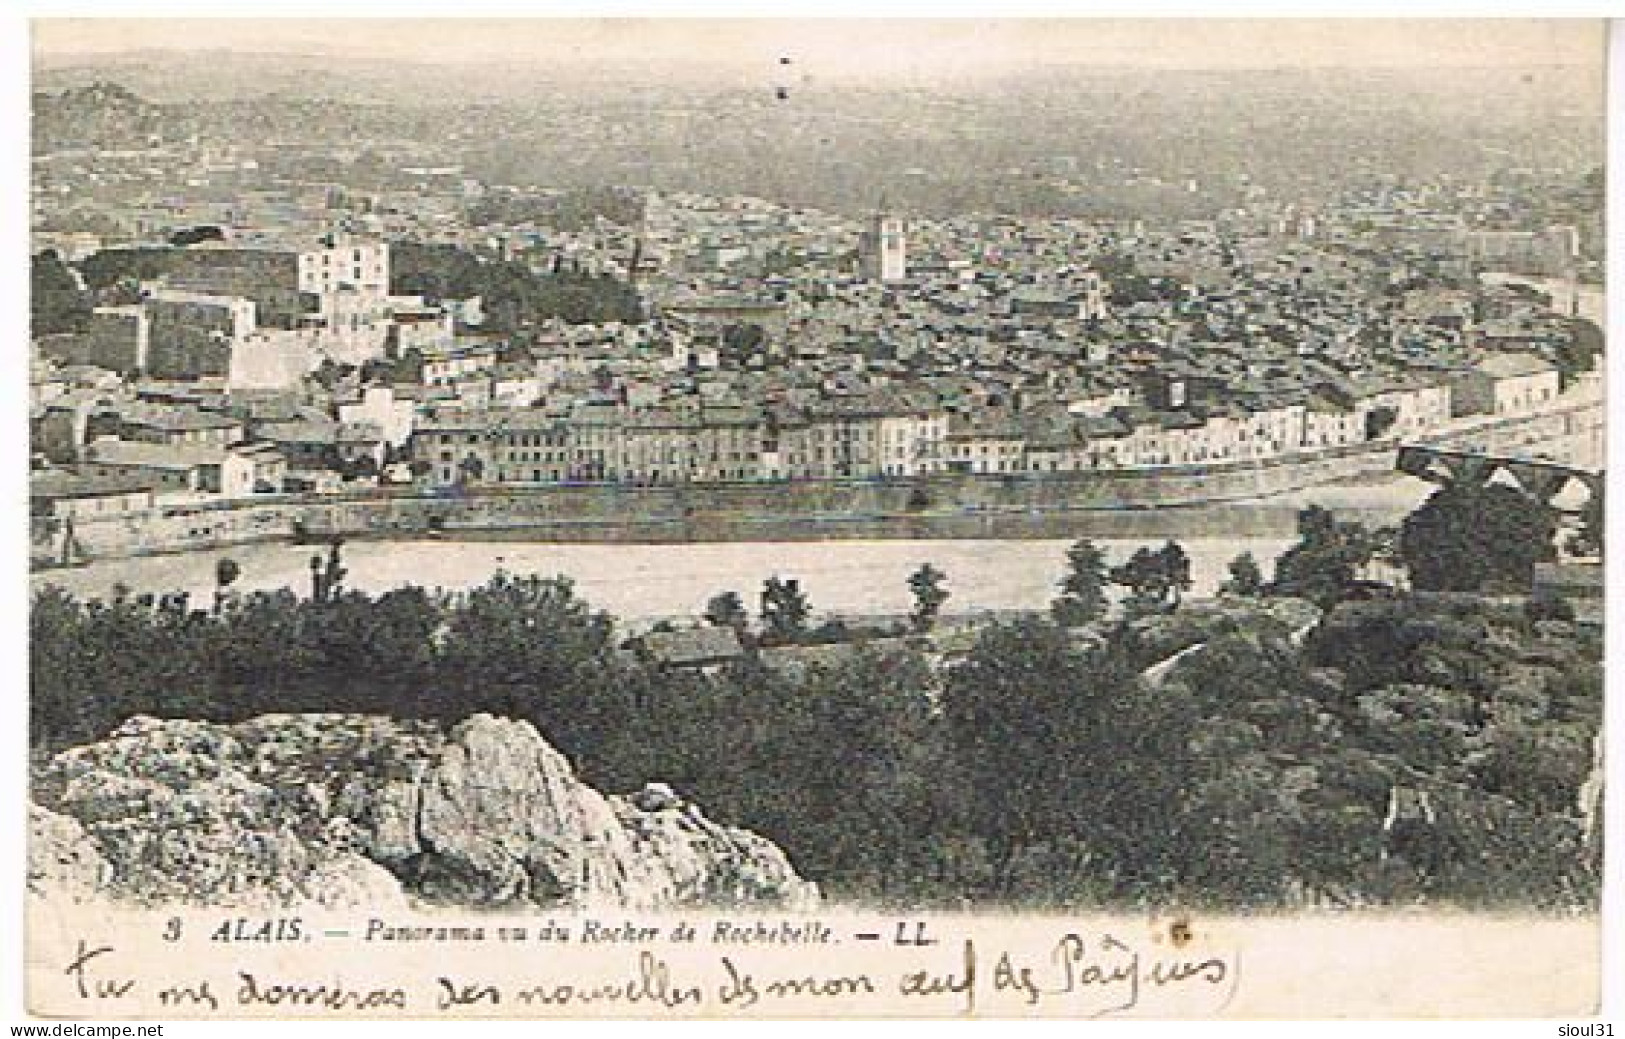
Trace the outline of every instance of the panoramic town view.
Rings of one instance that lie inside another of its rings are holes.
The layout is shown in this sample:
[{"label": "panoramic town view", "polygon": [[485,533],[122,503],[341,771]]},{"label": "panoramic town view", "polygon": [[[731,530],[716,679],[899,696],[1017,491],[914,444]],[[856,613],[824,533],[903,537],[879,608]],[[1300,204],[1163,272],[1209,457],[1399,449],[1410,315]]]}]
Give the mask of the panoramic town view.
[{"label": "panoramic town view", "polygon": [[1442,24],[1367,33],[1183,25],[999,22],[971,49],[963,27],[927,21],[774,33],[771,23],[538,23],[444,31],[424,22],[159,32],[37,21],[33,41],[30,281],[30,892],[37,899],[222,906],[1134,908],[1357,910],[1408,906],[1596,912],[1602,867],[1604,32],[1598,25],[1465,27]]}]

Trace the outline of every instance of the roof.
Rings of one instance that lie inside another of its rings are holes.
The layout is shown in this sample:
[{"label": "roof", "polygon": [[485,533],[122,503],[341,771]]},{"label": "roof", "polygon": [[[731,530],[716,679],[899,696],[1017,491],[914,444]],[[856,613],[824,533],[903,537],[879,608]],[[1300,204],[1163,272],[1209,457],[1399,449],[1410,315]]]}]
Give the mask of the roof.
[{"label": "roof", "polygon": [[704,627],[668,632],[651,632],[641,638],[643,651],[657,664],[670,667],[693,667],[739,659],[744,651],[736,631],[730,627]]},{"label": "roof", "polygon": [[1003,409],[981,409],[967,416],[955,416],[950,419],[949,438],[958,441],[972,439],[1021,440],[1029,434],[1019,416]]},{"label": "roof", "polygon": [[1011,293],[1010,298],[1012,302],[1054,306],[1078,306],[1077,301],[1060,292],[1034,287],[1022,287]]},{"label": "roof", "polygon": [[1489,356],[1475,363],[1473,367],[1475,371],[1497,379],[1504,379],[1543,374],[1557,371],[1554,365],[1540,357],[1525,353],[1502,353]]},{"label": "roof", "polygon": [[426,363],[438,363],[497,354],[500,345],[493,341],[483,340],[461,339],[453,343],[445,344],[427,344],[417,348]]},{"label": "roof", "polygon": [[102,440],[89,445],[90,461],[95,464],[162,469],[188,470],[196,467],[222,464],[231,452],[218,446],[172,445],[112,440]]},{"label": "roof", "polygon": [[158,410],[133,410],[124,414],[122,419],[126,424],[173,432],[214,429],[229,429],[242,425],[238,419],[216,413],[182,408]]},{"label": "roof", "polygon": [[292,420],[260,423],[257,434],[264,439],[279,443],[332,444],[338,439],[339,423],[329,421]]},{"label": "roof", "polygon": [[1131,431],[1127,425],[1116,417],[1108,416],[1081,416],[1076,422],[1081,435],[1087,438],[1115,438],[1127,436]]},{"label": "roof", "polygon": [[153,482],[135,476],[114,474],[104,475],[87,475],[57,470],[33,474],[30,479],[29,490],[30,498],[48,501],[108,497],[152,491]]},{"label": "roof", "polygon": [[456,431],[496,433],[511,430],[538,430],[551,429],[559,424],[559,417],[540,409],[528,408],[500,409],[474,409],[448,408],[417,419],[414,431],[423,434]]},{"label": "roof", "polygon": [[786,309],[784,304],[774,299],[744,295],[713,294],[705,297],[693,297],[664,304],[662,308],[667,314],[701,314],[713,311],[733,311],[740,310],[763,311],[777,311]]},{"label": "roof", "polygon": [[235,446],[232,450],[234,454],[257,461],[283,458],[282,454],[275,444],[263,442]]}]

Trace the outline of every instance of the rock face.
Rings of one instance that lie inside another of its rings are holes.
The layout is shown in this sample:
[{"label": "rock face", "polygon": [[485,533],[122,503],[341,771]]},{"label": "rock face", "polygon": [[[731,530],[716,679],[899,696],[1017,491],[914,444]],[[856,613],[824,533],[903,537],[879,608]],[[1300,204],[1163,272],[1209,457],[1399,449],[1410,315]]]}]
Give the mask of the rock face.
[{"label": "rock face", "polygon": [[447,732],[435,724],[349,715],[268,715],[235,725],[136,717],[104,741],[59,753],[34,779],[29,870],[31,888],[100,887],[123,899],[248,907],[296,905],[391,907],[415,902],[465,906],[607,906],[650,909],[706,906],[808,908],[818,903],[817,887],[799,878],[780,849],[756,834],[715,824],[660,783],[631,798],[607,797],[578,781],[568,762],[527,723],[476,715]]},{"label": "rock face", "polygon": [[27,889],[33,893],[72,900],[80,900],[92,897],[113,880],[113,869],[81,826],[72,819],[30,804],[28,818],[29,831],[28,842]]}]

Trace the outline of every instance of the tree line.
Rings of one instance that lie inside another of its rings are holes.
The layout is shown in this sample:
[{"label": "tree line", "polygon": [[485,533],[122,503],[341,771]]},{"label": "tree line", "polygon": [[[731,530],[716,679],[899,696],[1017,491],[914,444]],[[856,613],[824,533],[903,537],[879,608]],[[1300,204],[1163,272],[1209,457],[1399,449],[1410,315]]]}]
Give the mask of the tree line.
[{"label": "tree line", "polygon": [[432,302],[480,297],[485,320],[482,328],[496,332],[513,332],[556,317],[568,323],[635,323],[642,318],[642,302],[634,286],[611,275],[584,271],[577,262],[556,257],[545,273],[534,272],[528,264],[514,260],[484,258],[457,246],[400,242],[391,245],[391,292],[423,296]]},{"label": "tree line", "polygon": [[[1210,622],[1179,603],[1184,550],[1149,547],[1110,569],[1087,542],[1074,546],[1052,611],[980,628],[966,651],[944,655],[923,639],[861,639],[831,663],[777,670],[752,653],[714,674],[662,669],[623,650],[614,619],[582,600],[567,579],[501,573],[461,593],[405,587],[375,596],[350,588],[340,549],[312,555],[310,590],[239,593],[240,567],[222,560],[209,602],[119,593],[106,602],[81,602],[50,586],[36,593],[30,618],[33,740],[43,749],[95,739],[137,713],[233,721],[268,712],[335,711],[453,720],[481,711],[528,719],[577,764],[585,780],[610,791],[664,780],[720,820],[763,832],[835,899],[904,906],[1297,905],[1309,899],[1396,904],[1419,898],[1476,905],[1586,903],[1597,888],[1574,809],[1601,709],[1600,641],[1571,624],[1462,601],[1446,612],[1399,595],[1350,621],[1340,610],[1301,646],[1265,610]],[[1313,512],[1267,582],[1255,562],[1232,565],[1230,598],[1321,590],[1359,565],[1346,529]],[[760,600],[764,632],[804,630],[810,607],[798,585],[775,577]],[[927,632],[947,600],[947,574],[927,564],[910,576],[913,632]],[[1408,832],[1391,819],[1395,790],[1427,790],[1439,807],[1425,832]],[[1145,669],[1167,655],[1178,625],[1194,625],[1206,647],[1153,682]],[[741,597],[723,592],[706,609],[711,624],[741,624]],[[1103,609],[1106,583],[1122,584],[1123,608]]]},{"label": "tree line", "polygon": [[[632,284],[610,275],[583,271],[578,263],[557,259],[548,270],[538,273],[523,262],[483,258],[455,246],[398,242],[391,245],[391,292],[426,296],[432,301],[481,297],[487,331],[510,333],[556,317],[571,324],[640,321],[643,301]],[[209,239],[199,229],[177,238],[171,247],[134,247],[99,251],[71,266],[51,249],[30,258],[31,328],[36,335],[82,331],[97,304],[139,302],[138,284],[166,275],[189,243]],[[76,267],[84,286],[73,276]]]}]

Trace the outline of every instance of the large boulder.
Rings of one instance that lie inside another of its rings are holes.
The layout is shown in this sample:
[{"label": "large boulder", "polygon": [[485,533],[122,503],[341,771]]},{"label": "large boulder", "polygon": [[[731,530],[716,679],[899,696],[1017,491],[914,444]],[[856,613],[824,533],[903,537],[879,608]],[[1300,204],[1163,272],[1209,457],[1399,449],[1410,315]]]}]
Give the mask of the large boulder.
[{"label": "large boulder", "polygon": [[31,894],[78,901],[93,898],[113,879],[113,869],[81,825],[73,819],[30,804],[28,813],[27,888]]},{"label": "large boulder", "polygon": [[568,762],[527,723],[478,714],[447,731],[435,724],[350,715],[268,715],[235,725],[133,718],[104,741],[59,753],[35,779],[35,794],[48,808],[76,823],[110,868],[101,881],[114,895],[148,901],[247,906],[317,903],[331,907],[388,905],[406,900],[464,906],[606,906],[653,909],[706,906],[806,908],[818,903],[817,888],[799,878],[779,848],[751,833],[718,825],[659,783],[630,798],[607,797],[577,780]]}]

